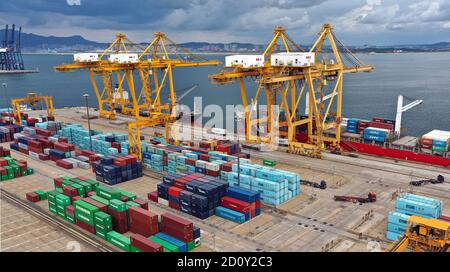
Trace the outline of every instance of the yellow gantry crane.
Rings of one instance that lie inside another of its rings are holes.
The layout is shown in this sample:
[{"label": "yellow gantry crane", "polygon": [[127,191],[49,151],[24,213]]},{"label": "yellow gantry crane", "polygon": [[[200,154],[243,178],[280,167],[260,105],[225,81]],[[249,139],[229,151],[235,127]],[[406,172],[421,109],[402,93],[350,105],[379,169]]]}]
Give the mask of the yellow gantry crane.
[{"label": "yellow gantry crane", "polygon": [[[182,48],[161,32],[157,32],[149,45],[145,47],[132,42],[123,34],[117,34],[116,38],[100,56],[90,53],[74,54],[74,63],[55,66],[57,72],[71,72],[81,69],[85,69],[89,71],[91,81],[98,100],[100,117],[112,119],[116,118],[115,110],[117,105],[122,113],[135,116],[135,121],[128,124],[130,147],[130,152],[141,158],[141,146],[140,131],[141,127],[147,127],[162,126],[166,127],[166,136],[169,140],[169,127],[177,118],[176,106],[177,100],[174,85],[173,69],[180,67],[195,67],[217,65],[221,63],[216,60],[208,60],[200,57]],[[168,97],[169,103],[162,103],[162,91],[168,84]],[[96,75],[100,75],[103,88],[101,92],[96,79]],[[129,98],[124,95],[124,87],[128,88]],[[176,142],[176,135],[171,135],[174,139]],[[113,88],[114,80],[117,87]],[[134,73],[138,74],[137,80]]]},{"label": "yellow gantry crane", "polygon": [[[58,65],[54,67],[57,72],[69,73],[78,70],[87,69],[89,73],[90,79],[98,102],[99,114],[101,118],[116,119],[115,110],[117,104],[119,104],[122,112],[126,114],[134,113],[134,108],[127,107],[130,101],[124,95],[123,85],[126,78],[128,84],[134,86],[134,82],[131,82],[127,72],[136,69],[137,61],[136,63],[137,56],[130,60],[124,61],[123,58],[128,57],[134,57],[130,50],[131,49],[139,50],[141,47],[132,42],[123,33],[118,33],[114,41],[99,55],[95,53],[88,53],[74,54],[74,63]],[[113,85],[114,78],[117,78],[117,91]],[[120,62],[115,58],[120,55],[122,58]],[[100,77],[101,88],[96,76]]]},{"label": "yellow gantry crane", "polygon": [[387,251],[394,252],[403,252],[409,250],[416,252],[448,252],[450,249],[450,223],[443,220],[435,219],[431,219],[415,216],[411,216],[408,221],[405,235],[391,246]]},{"label": "yellow gantry crane", "polygon": [[[140,78],[142,82],[143,90],[147,102],[149,113],[149,117],[145,118],[139,118],[134,122],[128,124],[130,148],[130,152],[140,158],[142,157],[141,150],[141,135],[140,131],[141,127],[147,127],[164,126],[166,130],[166,140],[173,138],[174,142],[178,143],[175,131],[170,132],[170,127],[178,118],[176,109],[177,99],[174,87],[174,80],[173,69],[181,67],[215,66],[221,63],[216,60],[208,60],[194,54],[178,45],[161,32],[156,32],[152,41],[143,51],[139,57],[140,64],[139,69]],[[169,103],[162,104],[161,99],[162,88],[168,83],[169,94],[168,97]]]},{"label": "yellow gantry crane", "polygon": [[36,93],[28,93],[26,97],[22,98],[18,98],[12,99],[11,103],[13,108],[14,117],[17,125],[21,125],[21,118],[22,114],[21,109],[23,105],[28,105],[28,104],[32,107],[36,106],[38,102],[45,103],[46,107],[47,115],[48,117],[53,118],[54,116],[54,112],[53,101],[51,96],[41,96]]},{"label": "yellow gantry crane", "polygon": [[[372,66],[364,64],[337,39],[330,24],[325,24],[310,50],[306,52],[288,36],[284,28],[278,26],[274,30],[274,36],[264,51],[261,56],[262,62],[250,65],[246,64],[244,59],[238,57],[225,65],[227,69],[216,74],[208,75],[213,84],[231,84],[238,81],[245,111],[246,129],[246,141],[250,143],[273,143],[276,134],[287,137],[290,152],[317,157],[321,157],[321,152],[327,145],[334,149],[340,149],[340,125],[342,118],[342,98],[344,73],[368,72],[373,70]],[[252,119],[262,91],[264,91],[267,105],[267,117]],[[248,100],[245,79],[256,79],[257,85],[256,93],[251,105]],[[252,133],[254,125],[261,125],[266,127],[265,136],[261,137]],[[298,131],[303,128],[307,130],[308,140],[302,143],[296,136]],[[272,122],[279,119],[281,109],[285,112],[286,120],[279,122],[278,129]],[[307,116],[299,115],[301,106],[310,108]],[[276,113],[271,110],[274,106],[279,104],[280,112]],[[279,129],[287,126],[287,134],[279,133]],[[305,58],[310,61],[302,63],[300,58]],[[281,101],[277,103],[277,97],[281,97]],[[325,48],[327,40],[330,46]]]}]

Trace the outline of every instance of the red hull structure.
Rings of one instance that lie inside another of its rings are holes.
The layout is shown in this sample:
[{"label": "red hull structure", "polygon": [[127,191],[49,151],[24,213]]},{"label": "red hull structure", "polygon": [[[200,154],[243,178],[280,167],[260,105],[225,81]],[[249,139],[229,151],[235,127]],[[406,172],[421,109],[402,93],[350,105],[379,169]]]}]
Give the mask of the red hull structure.
[{"label": "red hull structure", "polygon": [[344,150],[349,151],[353,151],[361,153],[379,156],[383,157],[387,157],[401,160],[417,162],[450,167],[450,158],[445,158],[437,156],[427,154],[417,153],[409,151],[402,150],[389,148],[384,148],[379,146],[360,143],[349,141],[341,141],[341,146]]}]

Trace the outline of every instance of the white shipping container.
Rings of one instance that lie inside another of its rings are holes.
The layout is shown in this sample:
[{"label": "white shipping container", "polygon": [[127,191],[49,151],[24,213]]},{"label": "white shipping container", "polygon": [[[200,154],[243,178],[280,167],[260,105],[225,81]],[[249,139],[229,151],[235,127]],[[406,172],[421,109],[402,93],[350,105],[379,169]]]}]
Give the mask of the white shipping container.
[{"label": "white shipping container", "polygon": [[231,56],[226,56],[225,59],[225,66],[228,67],[239,66],[245,68],[249,68],[260,67],[264,66],[264,55],[233,55]]},{"label": "white shipping container", "polygon": [[305,67],[313,65],[315,61],[315,53],[297,52],[284,52],[282,53],[276,53],[271,55],[271,66],[284,66],[301,67]]},{"label": "white shipping container", "polygon": [[138,54],[130,54],[126,53],[128,54],[111,54],[109,57],[109,61],[112,63],[128,64],[129,63],[138,63],[139,61]]},{"label": "white shipping container", "polygon": [[195,163],[195,166],[201,168],[205,168],[205,166],[207,162],[201,160],[197,160]]},{"label": "white shipping container", "polygon": [[215,171],[219,171],[220,169],[220,165],[211,163],[207,163],[206,162],[205,167],[207,170]]},{"label": "white shipping container", "polygon": [[74,61],[77,62],[98,62],[99,60],[99,55],[96,53],[76,53],[78,54],[74,54]]}]

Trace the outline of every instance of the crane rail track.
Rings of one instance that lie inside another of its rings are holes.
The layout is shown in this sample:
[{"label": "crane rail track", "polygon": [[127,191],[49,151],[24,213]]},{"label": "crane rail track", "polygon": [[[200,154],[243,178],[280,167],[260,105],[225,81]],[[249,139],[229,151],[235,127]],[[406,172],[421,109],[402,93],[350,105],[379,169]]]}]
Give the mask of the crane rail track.
[{"label": "crane rail track", "polygon": [[112,247],[108,246],[101,243],[90,237],[82,231],[75,228],[53,216],[49,215],[40,208],[35,205],[32,205],[23,200],[11,193],[10,193],[3,189],[0,189],[1,194],[1,198],[6,200],[16,206],[23,209],[29,213],[36,216],[41,219],[53,226],[65,232],[72,237],[77,239],[98,250],[102,252],[113,252],[120,251]]}]

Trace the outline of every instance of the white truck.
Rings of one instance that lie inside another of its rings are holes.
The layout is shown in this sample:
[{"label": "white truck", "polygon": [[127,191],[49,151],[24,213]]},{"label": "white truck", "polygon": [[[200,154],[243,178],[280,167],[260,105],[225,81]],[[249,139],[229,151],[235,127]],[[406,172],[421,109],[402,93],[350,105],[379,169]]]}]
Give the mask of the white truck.
[{"label": "white truck", "polygon": [[299,52],[284,52],[280,53],[276,53],[271,55],[271,66],[282,66],[303,67],[307,67],[313,65],[315,61],[315,54],[313,53]]},{"label": "white truck", "polygon": [[236,67],[236,66],[244,68],[251,68],[260,67],[264,66],[264,55],[234,55],[230,56],[226,56],[225,59],[225,66],[228,67]]},{"label": "white truck", "polygon": [[138,54],[122,53],[120,54],[111,54],[109,57],[109,62],[114,63],[125,64],[134,63],[138,63],[139,61],[139,59]]},{"label": "white truck", "polygon": [[99,60],[99,55],[96,53],[76,53],[78,54],[74,54],[74,61],[77,62],[85,63],[88,62],[98,62]]}]

